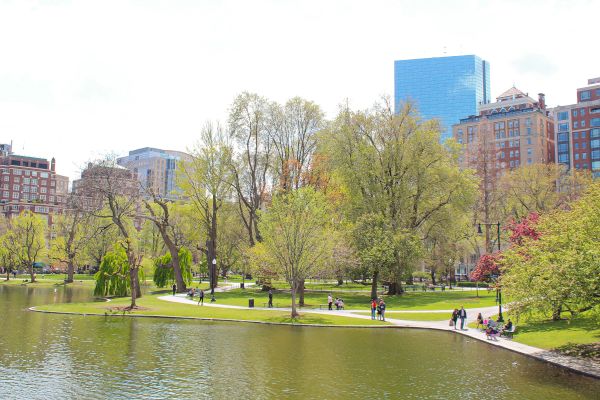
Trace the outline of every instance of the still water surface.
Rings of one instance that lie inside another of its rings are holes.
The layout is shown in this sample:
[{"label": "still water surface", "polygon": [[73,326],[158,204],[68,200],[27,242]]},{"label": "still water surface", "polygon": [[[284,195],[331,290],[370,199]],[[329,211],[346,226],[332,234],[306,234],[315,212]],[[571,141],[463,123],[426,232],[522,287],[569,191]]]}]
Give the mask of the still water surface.
[{"label": "still water surface", "polygon": [[152,319],[89,317],[42,314],[27,311],[27,307],[56,302],[86,301],[90,299],[90,289],[80,288],[35,288],[0,286],[0,399],[161,399],[165,398],[264,399],[500,399],[600,399],[600,382],[565,372],[555,367],[457,335],[409,329],[384,330],[263,326],[251,324],[214,323]]}]

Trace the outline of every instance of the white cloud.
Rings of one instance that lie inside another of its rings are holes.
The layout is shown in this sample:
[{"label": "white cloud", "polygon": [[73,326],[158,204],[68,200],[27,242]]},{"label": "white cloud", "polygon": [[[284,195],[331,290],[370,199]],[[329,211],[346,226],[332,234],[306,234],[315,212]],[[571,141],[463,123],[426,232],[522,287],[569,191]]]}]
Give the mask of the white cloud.
[{"label": "white cloud", "polygon": [[545,92],[550,105],[573,103],[576,88],[584,85],[587,78],[599,75],[600,58],[590,42],[596,35],[593,23],[583,23],[581,16],[599,14],[599,2],[591,1],[438,1],[210,1],[0,1],[0,143],[15,139],[15,150],[35,156],[56,157],[59,171],[76,178],[78,169],[87,160],[112,151],[123,154],[135,148],[147,146],[181,149],[193,144],[205,119],[223,119],[234,96],[246,89],[282,102],[296,94],[316,101],[331,117],[346,97],[355,107],[368,107],[381,95],[393,93],[393,63],[394,59],[475,53],[491,62],[492,98],[513,84],[530,93]]}]

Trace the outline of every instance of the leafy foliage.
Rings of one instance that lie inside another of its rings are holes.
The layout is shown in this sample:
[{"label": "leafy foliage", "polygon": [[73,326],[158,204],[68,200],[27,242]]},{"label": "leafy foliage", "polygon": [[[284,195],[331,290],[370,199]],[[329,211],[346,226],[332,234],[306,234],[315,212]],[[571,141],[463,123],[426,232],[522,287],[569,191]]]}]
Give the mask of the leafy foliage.
[{"label": "leafy foliage", "polygon": [[[175,280],[171,257],[171,254],[168,252],[162,256],[158,257],[154,260],[154,271],[153,280],[157,287],[161,288],[165,287],[169,284],[172,284]],[[192,265],[192,254],[187,248],[183,247],[178,252],[180,265],[182,272],[183,279],[186,285],[190,284],[192,280],[191,263]]]},{"label": "leafy foliage", "polygon": [[[105,296],[109,295],[122,297],[128,295],[131,285],[129,272],[130,268],[126,252],[122,246],[116,245],[115,251],[109,252],[105,255],[100,265],[99,271],[95,275],[96,285],[94,291],[94,295],[99,296]],[[139,269],[138,273],[140,278],[143,279],[143,269]]]},{"label": "leafy foliage", "polygon": [[500,276],[500,269],[499,262],[502,257],[500,253],[496,253],[492,254],[486,254],[480,257],[477,264],[470,277],[472,281],[480,281],[489,282],[496,277]]}]

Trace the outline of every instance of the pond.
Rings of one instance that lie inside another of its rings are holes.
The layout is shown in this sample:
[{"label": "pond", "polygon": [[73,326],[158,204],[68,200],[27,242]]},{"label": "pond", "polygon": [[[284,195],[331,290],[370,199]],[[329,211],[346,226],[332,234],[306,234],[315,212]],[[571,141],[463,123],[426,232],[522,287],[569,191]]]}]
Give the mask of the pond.
[{"label": "pond", "polygon": [[355,329],[295,327],[148,319],[91,317],[44,314],[27,311],[30,306],[58,302],[88,301],[91,294],[89,288],[37,288],[0,285],[0,399],[102,399],[222,398],[263,399],[277,398],[304,399],[399,399],[453,399],[466,398],[489,399],[599,399],[600,381],[572,374],[547,364],[458,335],[414,329]]}]

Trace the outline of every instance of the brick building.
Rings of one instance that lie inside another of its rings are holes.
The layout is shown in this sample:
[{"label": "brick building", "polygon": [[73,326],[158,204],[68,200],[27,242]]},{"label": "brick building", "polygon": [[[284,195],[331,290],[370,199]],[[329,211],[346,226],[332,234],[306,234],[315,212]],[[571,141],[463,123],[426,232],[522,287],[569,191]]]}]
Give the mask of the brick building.
[{"label": "brick building", "polygon": [[566,166],[570,169],[585,170],[591,171],[594,177],[600,177],[600,78],[588,79],[588,86],[577,89],[577,103],[565,106],[558,106],[553,109],[554,121],[556,128],[556,158],[557,162]]},{"label": "brick building", "polygon": [[1,180],[0,201],[2,213],[8,218],[25,210],[30,210],[35,213],[46,216],[51,224],[51,214],[63,212],[65,206],[69,180],[68,177],[56,174],[56,165],[54,157],[50,162],[46,159],[12,154],[11,145],[4,144],[0,146],[0,172]]},{"label": "brick building", "polygon": [[524,165],[539,163],[551,163],[555,161],[554,121],[546,107],[544,94],[539,93],[537,101],[514,87],[500,95],[494,103],[480,105],[480,114],[461,119],[459,123],[453,126],[453,136],[457,142],[463,145],[464,152],[461,157],[461,164],[465,167],[472,167],[480,171],[484,165],[487,169],[489,174],[495,178],[501,176],[503,172]]}]

